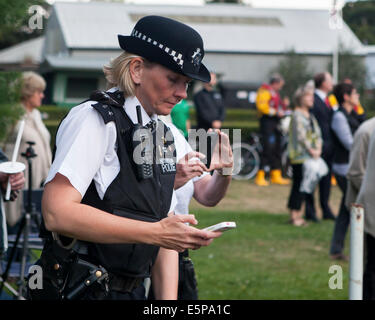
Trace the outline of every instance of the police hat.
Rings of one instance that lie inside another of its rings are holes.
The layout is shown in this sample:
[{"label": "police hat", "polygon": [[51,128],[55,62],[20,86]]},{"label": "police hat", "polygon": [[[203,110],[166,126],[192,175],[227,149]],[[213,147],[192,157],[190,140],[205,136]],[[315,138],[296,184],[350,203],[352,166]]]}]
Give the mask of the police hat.
[{"label": "police hat", "polygon": [[210,74],[206,67],[201,63],[204,55],[203,42],[201,36],[192,28],[182,23],[165,17],[157,16],[147,16],[140,19],[136,24],[130,36],[118,35],[120,47],[125,51],[139,55],[149,60],[160,64],[175,72],[185,75],[193,79],[200,80],[206,82],[210,82]]}]

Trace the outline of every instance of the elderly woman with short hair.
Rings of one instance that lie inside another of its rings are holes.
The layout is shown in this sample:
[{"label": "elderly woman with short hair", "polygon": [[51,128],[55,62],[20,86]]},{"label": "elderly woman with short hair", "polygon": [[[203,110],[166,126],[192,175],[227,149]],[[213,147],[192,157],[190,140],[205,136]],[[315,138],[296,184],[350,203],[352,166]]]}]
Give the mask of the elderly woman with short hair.
[{"label": "elderly woman with short hair", "polygon": [[[322,143],[320,128],[314,116],[309,111],[313,104],[313,89],[309,86],[305,86],[297,89],[294,96],[294,105],[295,105],[291,121],[289,135],[289,156],[293,170],[293,182],[288,203],[288,207],[290,210],[290,223],[296,226],[301,226],[306,225],[306,221],[303,219],[301,207],[306,195],[299,191],[303,176],[303,162],[310,158],[319,158],[321,153]],[[306,207],[310,204],[306,203]]]},{"label": "elderly woman with short hair", "polygon": [[[34,72],[23,72],[21,79],[22,83],[21,90],[21,103],[25,110],[24,118],[25,124],[18,155],[17,161],[26,164],[25,177],[26,181],[25,188],[28,188],[28,169],[27,160],[20,155],[28,148],[28,141],[34,142],[33,148],[37,156],[32,159],[32,188],[36,189],[41,187],[47,177],[51,162],[52,155],[50,145],[50,134],[42,120],[41,114],[38,109],[41,105],[44,97],[44,91],[46,87],[46,82],[40,75]],[[4,204],[7,217],[7,222],[9,226],[14,226],[20,218],[23,208],[23,198],[21,194],[16,201]],[[7,157],[11,159],[19,126],[19,121],[8,138],[5,150]]]}]

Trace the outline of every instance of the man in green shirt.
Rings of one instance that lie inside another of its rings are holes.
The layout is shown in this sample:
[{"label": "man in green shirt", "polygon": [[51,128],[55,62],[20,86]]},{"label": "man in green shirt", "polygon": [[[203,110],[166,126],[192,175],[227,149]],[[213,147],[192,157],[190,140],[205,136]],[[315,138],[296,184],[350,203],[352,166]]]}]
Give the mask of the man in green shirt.
[{"label": "man in green shirt", "polygon": [[171,115],[172,121],[175,126],[182,131],[185,138],[187,139],[188,137],[188,131],[191,127],[189,116],[189,111],[190,107],[186,100],[181,100],[172,110]]}]

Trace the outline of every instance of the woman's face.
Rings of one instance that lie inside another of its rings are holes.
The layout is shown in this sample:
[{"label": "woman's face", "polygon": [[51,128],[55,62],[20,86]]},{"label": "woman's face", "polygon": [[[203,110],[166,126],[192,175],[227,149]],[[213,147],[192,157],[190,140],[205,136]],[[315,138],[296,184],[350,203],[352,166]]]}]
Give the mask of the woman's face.
[{"label": "woman's face", "polygon": [[314,96],[313,91],[309,91],[303,96],[302,101],[302,107],[306,107],[310,109],[313,106],[314,102]]},{"label": "woman's face", "polygon": [[43,91],[39,90],[36,90],[32,96],[30,96],[27,102],[27,103],[32,109],[40,107],[42,103],[42,99],[44,98],[44,94]]},{"label": "woman's face", "polygon": [[186,99],[187,95],[187,88],[191,79],[183,75],[174,72],[158,64],[153,64],[150,68],[143,65],[139,84],[136,89],[136,93],[137,97],[140,101],[148,114],[167,115],[171,112],[173,107],[183,99]]},{"label": "woman's face", "polygon": [[353,107],[357,106],[358,104],[359,106],[359,96],[360,96],[356,89],[354,88],[351,93],[348,97],[348,101],[351,105]]}]

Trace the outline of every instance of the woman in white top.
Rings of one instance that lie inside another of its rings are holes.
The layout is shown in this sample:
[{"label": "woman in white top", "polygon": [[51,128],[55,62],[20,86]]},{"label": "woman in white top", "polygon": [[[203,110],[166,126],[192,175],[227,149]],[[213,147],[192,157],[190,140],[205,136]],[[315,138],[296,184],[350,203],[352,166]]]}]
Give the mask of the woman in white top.
[{"label": "woman in white top", "polygon": [[[16,160],[25,164],[27,169],[24,172],[26,181],[25,188],[28,189],[28,166],[27,159],[20,155],[27,150],[28,146],[27,141],[35,142],[33,148],[37,157],[32,158],[32,189],[41,188],[44,182],[47,177],[51,162],[52,155],[50,145],[50,134],[43,122],[40,111],[37,109],[41,106],[44,95],[44,91],[46,87],[46,82],[42,77],[34,72],[25,72],[22,74],[21,99],[21,103],[25,110],[24,120],[25,124],[18,155]],[[6,203],[5,207],[7,218],[7,222],[9,226],[14,226],[20,219],[23,207],[23,198],[21,193],[16,201]],[[12,157],[15,142],[18,131],[19,122],[8,138],[5,151],[9,159]]]},{"label": "woman in white top", "polygon": [[[144,254],[149,261],[138,266],[143,270],[153,265],[156,299],[176,299],[177,288],[172,280],[177,278],[176,271],[168,269],[170,260],[175,258],[175,250],[182,251],[188,248],[197,249],[211,243],[220,233],[206,232],[185,224],[198,224],[193,215],[175,215],[163,205],[162,219],[147,220],[156,213],[161,214],[157,208],[147,205],[150,201],[158,207],[157,198],[165,199],[172,185],[159,183],[161,178],[166,179],[168,173],[156,166],[152,180],[137,181],[130,161],[134,161],[128,152],[127,127],[120,127],[125,123],[133,129],[138,121],[136,109],[139,105],[143,126],[149,126],[153,133],[158,126],[165,126],[157,120],[157,115],[168,115],[176,103],[185,98],[187,86],[191,79],[209,80],[208,72],[201,62],[204,53],[202,39],[195,30],[174,20],[156,16],[146,16],[138,21],[130,36],[119,36],[120,47],[125,51],[104,69],[108,82],[116,86],[110,90],[98,100],[88,101],[72,109],[59,128],[56,139],[56,155],[46,182],[42,203],[46,229],[53,233],[56,242],[60,238],[55,235],[62,235],[77,239],[90,247],[85,257],[93,263],[98,261],[109,271],[109,279],[89,288],[81,299],[144,299],[144,289],[141,281],[146,274],[133,274],[136,270],[131,262],[144,259],[141,248],[145,248]],[[151,247],[160,247],[156,261],[148,256]],[[54,243],[45,250],[46,255],[55,256],[59,249],[54,250]],[[125,202],[128,207],[116,207],[112,199]],[[82,203],[90,194],[96,196],[89,198],[90,205]],[[142,184],[155,192],[145,193]],[[106,261],[103,257],[110,258],[111,264]],[[50,277],[57,279],[53,274],[52,269]],[[169,211],[171,216],[163,218]],[[109,204],[112,210],[105,210]],[[128,253],[132,250],[138,254]],[[126,255],[121,254],[126,249]]]}]

